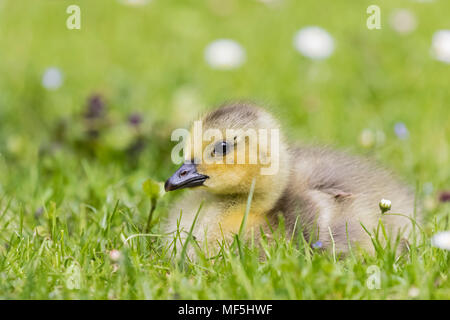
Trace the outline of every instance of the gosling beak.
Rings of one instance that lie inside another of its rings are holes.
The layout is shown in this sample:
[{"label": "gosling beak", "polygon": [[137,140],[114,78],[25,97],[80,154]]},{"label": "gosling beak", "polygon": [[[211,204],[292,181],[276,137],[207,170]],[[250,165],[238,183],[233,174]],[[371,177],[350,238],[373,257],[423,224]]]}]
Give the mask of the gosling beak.
[{"label": "gosling beak", "polygon": [[209,178],[208,176],[200,174],[197,171],[196,165],[192,163],[184,163],[165,183],[165,190],[166,192],[184,188],[193,187],[202,185],[207,178]]}]

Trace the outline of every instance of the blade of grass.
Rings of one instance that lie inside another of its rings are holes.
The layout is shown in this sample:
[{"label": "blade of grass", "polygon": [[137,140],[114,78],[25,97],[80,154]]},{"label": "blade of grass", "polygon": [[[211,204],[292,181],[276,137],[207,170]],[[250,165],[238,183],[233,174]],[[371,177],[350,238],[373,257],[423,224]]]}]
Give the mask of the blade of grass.
[{"label": "blade of grass", "polygon": [[187,247],[192,237],[193,231],[200,212],[203,205],[203,203],[202,201],[197,212],[194,218],[194,220],[191,226],[187,237],[183,246],[179,261],[179,264],[181,268],[184,264],[183,263],[186,255],[187,249]]},{"label": "blade of grass", "polygon": [[152,218],[155,210],[156,208],[157,200],[155,199],[151,199],[151,206],[147,222],[145,230],[145,233],[148,233],[150,229],[151,225]]},{"label": "blade of grass", "polygon": [[247,201],[246,210],[242,221],[240,226],[239,233],[239,238],[242,238],[245,228],[248,216],[250,209],[253,196],[255,187],[256,179],[257,178],[254,178],[251,185],[250,190]]},{"label": "blade of grass", "polygon": [[333,259],[334,263],[336,263],[336,251],[334,238],[332,234],[331,228],[329,226],[328,228],[328,232],[329,230],[330,237],[332,241],[332,245]]}]

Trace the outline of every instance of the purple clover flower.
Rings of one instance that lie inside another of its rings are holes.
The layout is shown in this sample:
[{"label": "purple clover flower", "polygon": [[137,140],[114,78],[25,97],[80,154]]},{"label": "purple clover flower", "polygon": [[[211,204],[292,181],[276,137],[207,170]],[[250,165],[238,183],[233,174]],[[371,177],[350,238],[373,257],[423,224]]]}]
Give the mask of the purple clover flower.
[{"label": "purple clover flower", "polygon": [[40,207],[36,209],[34,213],[34,215],[36,219],[42,216],[44,212],[44,208],[42,207]]},{"label": "purple clover flower", "polygon": [[142,115],[138,113],[134,113],[129,116],[128,121],[131,126],[136,127],[140,125],[143,121]]},{"label": "purple clover flower", "polygon": [[314,243],[313,242],[312,247],[315,249],[319,249],[323,247],[323,243],[320,241],[318,241]]},{"label": "purple clover flower", "polygon": [[446,202],[450,202],[450,191],[442,191],[439,196],[439,201],[442,203]]},{"label": "purple clover flower", "polygon": [[104,115],[105,111],[105,104],[103,99],[102,96],[98,95],[99,94],[95,94],[93,95],[92,95],[88,98],[87,109],[85,113],[85,118],[89,119],[100,118]]},{"label": "purple clover flower", "polygon": [[405,140],[409,138],[409,131],[405,124],[402,122],[396,122],[394,126],[394,131],[398,139],[399,138],[401,140]]}]

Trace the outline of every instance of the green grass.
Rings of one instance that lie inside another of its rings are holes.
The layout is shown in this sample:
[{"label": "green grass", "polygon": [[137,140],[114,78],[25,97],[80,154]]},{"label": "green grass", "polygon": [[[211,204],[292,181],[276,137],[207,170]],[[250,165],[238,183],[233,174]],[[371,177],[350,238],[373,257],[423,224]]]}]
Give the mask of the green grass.
[{"label": "green grass", "polygon": [[[77,1],[82,11],[82,30],[66,30],[66,8],[71,2],[48,0],[0,1],[0,299],[315,299],[450,299],[449,252],[430,246],[430,237],[438,231],[449,229],[450,205],[436,201],[438,190],[450,189],[450,89],[450,66],[433,59],[429,52],[433,33],[439,29],[449,29],[450,2],[378,1],[382,14],[382,30],[370,31],[365,27],[366,9],[371,1],[285,1],[281,7],[270,8],[256,1],[230,1],[225,16],[215,13],[221,1],[196,1],[154,0],[143,8],[126,7],[113,1]],[[225,249],[222,256],[213,261],[200,257],[195,261],[179,261],[161,244],[159,223],[177,194],[166,195],[157,204],[150,230],[151,236],[131,236],[144,233],[151,204],[141,187],[148,177],[163,182],[176,167],[170,160],[170,133],[175,128],[185,125],[199,113],[228,99],[248,98],[267,104],[281,120],[290,139],[325,143],[370,156],[397,172],[418,189],[418,197],[425,202],[426,220],[423,225],[422,240],[412,244],[408,254],[395,258],[394,249],[381,247],[375,237],[376,255],[355,254],[335,261],[333,253],[315,251],[301,239],[286,239],[280,234],[270,246],[263,241],[262,248],[245,244]],[[292,35],[305,25],[318,25],[329,31],[336,41],[336,50],[330,58],[321,62],[311,62],[292,48]],[[223,37],[237,40],[247,51],[247,63],[237,70],[225,72],[210,69],[203,59],[203,49],[211,41]],[[394,32],[388,22],[392,9],[407,7],[417,16],[418,27],[412,34],[402,36]],[[88,96],[100,94],[105,99],[106,115],[100,120],[89,124],[84,117]],[[41,85],[42,74],[48,66],[57,66],[64,74],[64,85],[56,91],[47,91]],[[360,132],[366,128],[385,132],[386,141],[366,149],[359,144]],[[409,140],[399,140],[392,131],[395,122],[404,122],[410,131]],[[380,289],[369,290],[370,266],[379,267]],[[136,111],[142,115],[143,123],[136,129],[127,124],[127,117]],[[114,262],[108,253],[113,249],[121,251],[121,258]],[[85,133],[92,128],[100,130],[96,140]],[[433,192],[422,186],[432,182]],[[261,260],[261,249],[267,259]]]}]

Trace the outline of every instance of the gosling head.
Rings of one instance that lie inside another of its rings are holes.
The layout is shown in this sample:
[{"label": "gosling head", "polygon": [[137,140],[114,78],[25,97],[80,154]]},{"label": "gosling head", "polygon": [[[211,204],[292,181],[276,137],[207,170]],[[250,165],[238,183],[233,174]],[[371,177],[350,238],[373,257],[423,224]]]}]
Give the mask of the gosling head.
[{"label": "gosling head", "polygon": [[248,104],[238,103],[224,106],[206,115],[200,121],[195,121],[185,142],[184,157],[185,162],[165,183],[166,191],[192,187],[200,187],[216,194],[244,194],[249,192],[252,183],[255,178],[255,195],[259,192],[276,192],[279,188],[284,188],[287,178],[287,149],[281,135],[279,125],[272,116],[261,108]]}]

